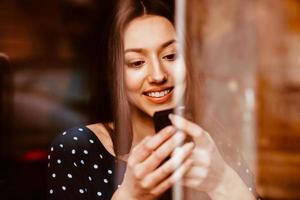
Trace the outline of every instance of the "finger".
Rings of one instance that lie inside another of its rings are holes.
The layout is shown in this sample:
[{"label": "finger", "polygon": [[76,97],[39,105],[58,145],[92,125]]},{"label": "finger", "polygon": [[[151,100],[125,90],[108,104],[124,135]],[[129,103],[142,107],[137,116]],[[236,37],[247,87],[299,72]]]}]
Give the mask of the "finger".
[{"label": "finger", "polygon": [[207,177],[208,173],[208,169],[205,167],[195,166],[193,163],[193,165],[187,173],[185,174],[184,178],[189,179],[205,179],[203,178]]},{"label": "finger", "polygon": [[152,193],[155,195],[157,195],[161,194],[171,187],[172,186],[184,176],[184,175],[189,169],[192,165],[193,161],[190,159],[188,159],[168,178],[160,184],[154,188],[151,192]]},{"label": "finger", "polygon": [[149,188],[151,188],[163,181],[163,180],[175,171],[186,159],[191,153],[194,147],[194,143],[188,143],[183,146],[176,149],[176,152],[172,158],[167,161],[161,166],[156,170],[145,177],[142,184],[148,187]]},{"label": "finger", "polygon": [[183,178],[182,182],[181,183],[182,185],[188,187],[193,188],[197,188],[203,183],[204,179],[187,178]]},{"label": "finger", "polygon": [[192,122],[187,120],[184,118],[177,115],[171,114],[169,116],[171,121],[174,126],[180,130],[184,131],[187,134],[193,138],[197,145],[201,146],[205,146],[207,148],[212,150],[215,147],[214,142],[209,133],[196,124]]},{"label": "finger", "polygon": [[132,150],[133,151],[134,151],[142,147],[151,137],[152,136],[145,136],[147,137],[143,138],[143,140],[135,146]]},{"label": "finger", "polygon": [[196,124],[189,121],[184,118],[174,114],[170,114],[169,117],[173,125],[180,130],[184,131],[185,132],[189,135],[193,137],[194,138],[199,138],[204,136],[205,135],[205,131],[197,125]]},{"label": "finger", "polygon": [[135,152],[139,151],[137,150],[139,149],[144,145],[145,145],[147,141],[151,138],[150,136],[146,136],[144,139],[131,150],[131,154],[128,159],[128,163],[136,164],[137,161],[134,156],[132,156],[134,153]]},{"label": "finger", "polygon": [[176,129],[172,126],[168,126],[163,129],[157,134],[151,137],[145,141],[135,147],[132,151],[131,160],[133,164],[136,164],[141,162],[145,160],[156,148],[173,135]]},{"label": "finger", "polygon": [[139,167],[143,172],[145,176],[145,174],[147,174],[155,169],[169,156],[170,156],[174,149],[183,143],[184,139],[186,138],[186,134],[182,133],[183,132],[179,132],[175,134],[172,137],[164,143],[151,154]]},{"label": "finger", "polygon": [[206,167],[210,166],[211,160],[211,154],[208,150],[199,148],[195,148],[193,151],[192,156],[191,154],[191,159],[195,160],[194,161],[194,165],[197,166],[201,166]]},{"label": "finger", "polygon": [[168,126],[164,128],[151,138],[151,139],[148,143],[149,147],[155,150],[156,149],[165,141],[170,138],[174,134],[176,130],[174,126]]}]

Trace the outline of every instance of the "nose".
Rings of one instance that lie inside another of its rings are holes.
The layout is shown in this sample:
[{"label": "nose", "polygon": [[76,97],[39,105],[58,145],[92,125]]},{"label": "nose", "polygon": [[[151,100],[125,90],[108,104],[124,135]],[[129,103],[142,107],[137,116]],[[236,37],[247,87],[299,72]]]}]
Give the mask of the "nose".
[{"label": "nose", "polygon": [[167,75],[162,64],[157,60],[156,59],[151,62],[151,67],[150,65],[149,70],[148,81],[151,83],[157,84],[161,84],[167,81]]}]

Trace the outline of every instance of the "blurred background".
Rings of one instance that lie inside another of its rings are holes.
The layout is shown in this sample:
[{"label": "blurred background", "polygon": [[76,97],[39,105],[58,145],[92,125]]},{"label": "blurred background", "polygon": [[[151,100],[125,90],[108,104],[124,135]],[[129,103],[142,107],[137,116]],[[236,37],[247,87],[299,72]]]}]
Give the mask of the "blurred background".
[{"label": "blurred background", "polygon": [[0,169],[0,198],[7,199],[45,199],[47,152],[49,145],[56,135],[69,127],[103,121],[109,119],[109,112],[108,89],[105,85],[106,74],[104,69],[105,45],[105,34],[108,29],[107,25],[114,1],[80,0],[51,0],[47,1],[29,0],[1,0],[0,7],[0,115],[1,122],[0,149],[1,162]]},{"label": "blurred background", "polygon": [[[106,37],[112,11],[115,1],[99,0],[1,0],[0,7],[0,171],[0,196],[4,199],[45,199],[46,187],[47,150],[53,138],[62,131],[73,126],[110,120],[109,90],[106,84]],[[213,111],[231,135],[238,140],[239,148],[244,151],[246,160],[257,172],[257,184],[259,193],[266,199],[282,200],[293,199],[300,199],[300,47],[300,0],[225,0],[188,0],[187,5],[187,32],[193,41],[191,52],[195,63],[206,77],[206,92],[211,104],[206,108]]]}]

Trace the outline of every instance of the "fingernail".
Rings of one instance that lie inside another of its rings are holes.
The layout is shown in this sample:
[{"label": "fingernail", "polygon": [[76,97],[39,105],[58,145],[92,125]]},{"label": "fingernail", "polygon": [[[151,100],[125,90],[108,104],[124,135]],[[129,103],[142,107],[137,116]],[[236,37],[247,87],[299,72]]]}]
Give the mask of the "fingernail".
[{"label": "fingernail", "polygon": [[174,132],[175,130],[176,129],[172,126],[168,126],[166,129],[166,132]]},{"label": "fingernail", "polygon": [[170,120],[173,120],[174,116],[174,114],[170,113],[168,116]]},{"label": "fingernail", "polygon": [[190,149],[191,147],[191,149],[195,146],[194,142],[190,142],[186,143],[187,148]]},{"label": "fingernail", "polygon": [[178,131],[180,132],[176,132],[175,138],[176,136],[177,141],[182,141],[186,138],[186,134],[182,133],[184,132]]}]

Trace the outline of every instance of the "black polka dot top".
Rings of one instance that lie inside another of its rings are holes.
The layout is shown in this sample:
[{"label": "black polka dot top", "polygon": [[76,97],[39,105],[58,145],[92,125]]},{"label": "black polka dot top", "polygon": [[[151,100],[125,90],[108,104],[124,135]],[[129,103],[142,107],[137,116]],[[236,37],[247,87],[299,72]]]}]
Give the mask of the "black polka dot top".
[{"label": "black polka dot top", "polygon": [[[47,195],[48,199],[57,200],[65,199],[80,200],[82,199],[87,200],[99,199],[110,200],[113,194],[118,188],[121,185],[126,168],[126,162],[118,159],[109,153],[97,137],[91,130],[84,126],[70,129],[57,136],[51,144],[48,157],[48,176]],[[250,191],[259,199],[262,199],[257,196],[250,172],[242,160],[233,166],[233,168],[243,179],[248,186]],[[160,199],[171,199],[171,192],[169,189]],[[209,199],[207,195],[203,194],[200,199]]]},{"label": "black polka dot top", "polygon": [[115,175],[115,166],[118,166],[118,174],[124,174],[126,165],[124,161],[117,159],[108,152],[93,132],[89,129],[85,127],[76,127],[78,128],[73,128],[57,136],[52,143],[48,157],[49,162],[48,165],[48,199],[86,199],[111,199],[114,192],[122,182],[122,176],[118,179]]}]

